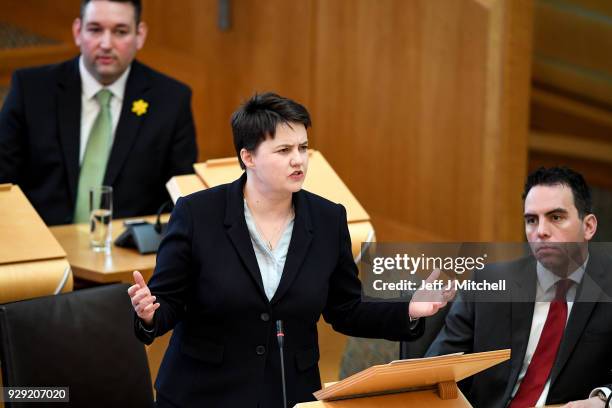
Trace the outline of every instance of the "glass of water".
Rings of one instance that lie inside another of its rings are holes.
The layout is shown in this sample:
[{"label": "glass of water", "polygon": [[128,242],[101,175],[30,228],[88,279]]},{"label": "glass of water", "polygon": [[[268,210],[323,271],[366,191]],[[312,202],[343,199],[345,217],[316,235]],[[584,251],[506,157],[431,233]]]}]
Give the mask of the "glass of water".
[{"label": "glass of water", "polygon": [[113,207],[112,208],[113,194],[113,190],[111,186],[102,186],[89,189],[90,215],[90,244],[93,251],[110,253],[112,232],[111,226]]}]

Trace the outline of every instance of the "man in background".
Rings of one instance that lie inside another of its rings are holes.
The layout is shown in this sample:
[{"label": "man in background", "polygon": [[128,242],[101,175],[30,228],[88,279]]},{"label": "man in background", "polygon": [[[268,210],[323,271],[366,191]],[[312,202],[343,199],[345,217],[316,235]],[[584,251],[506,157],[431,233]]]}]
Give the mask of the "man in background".
[{"label": "man in background", "polygon": [[523,195],[525,231],[533,256],[505,264],[492,265],[474,277],[478,280],[506,279],[513,301],[493,303],[476,302],[467,298],[459,298],[451,308],[441,331],[428,350],[428,356],[462,352],[471,353],[511,348],[511,359],[477,374],[461,385],[467,397],[475,407],[521,408],[557,404],[572,401],[571,407],[603,407],[610,390],[599,385],[612,382],[612,304],[609,299],[612,288],[612,260],[609,253],[602,253],[588,244],[597,230],[597,219],[593,213],[589,188],[581,175],[568,168],[539,168],[528,177]]},{"label": "man in background", "polygon": [[80,17],[74,20],[72,29],[76,45],[80,47],[81,55],[74,59],[55,65],[18,70],[13,75],[9,92],[0,115],[0,183],[12,182],[19,185],[47,225],[84,222],[89,220],[89,188],[109,184],[114,190],[113,204],[115,217],[127,217],[154,213],[169,198],[164,185],[174,175],[190,173],[197,156],[194,124],[191,109],[191,90],[185,85],[157,72],[135,60],[135,55],[144,45],[148,27],[140,20],[142,9],[140,0],[82,0]]}]

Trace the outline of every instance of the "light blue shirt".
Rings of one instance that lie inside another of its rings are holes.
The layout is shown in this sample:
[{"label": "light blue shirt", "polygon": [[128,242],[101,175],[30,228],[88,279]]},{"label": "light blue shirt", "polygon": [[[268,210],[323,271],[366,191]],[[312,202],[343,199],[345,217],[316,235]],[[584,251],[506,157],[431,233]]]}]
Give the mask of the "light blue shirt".
[{"label": "light blue shirt", "polygon": [[272,299],[279,285],[282,275],[291,238],[294,224],[294,217],[288,222],[275,248],[271,250],[259,232],[254,219],[245,200],[244,203],[244,214],[249,233],[258,264],[262,279],[264,289],[268,300]]}]

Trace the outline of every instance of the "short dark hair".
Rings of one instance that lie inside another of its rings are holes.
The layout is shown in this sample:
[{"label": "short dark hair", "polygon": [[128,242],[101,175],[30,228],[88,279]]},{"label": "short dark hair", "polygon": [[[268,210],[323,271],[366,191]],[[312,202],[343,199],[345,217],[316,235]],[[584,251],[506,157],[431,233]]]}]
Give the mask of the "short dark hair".
[{"label": "short dark hair", "polygon": [[540,167],[528,176],[524,187],[524,191],[522,197],[524,201],[531,188],[540,185],[550,186],[555,185],[563,185],[571,188],[574,200],[574,204],[578,211],[580,218],[584,218],[585,215],[592,214],[592,202],[590,190],[582,175],[572,169],[565,167],[549,167],[551,168]]},{"label": "short dark hair", "polygon": [[254,151],[267,137],[274,138],[276,129],[279,124],[286,124],[295,123],[302,124],[306,129],[312,125],[309,113],[304,106],[290,99],[282,97],[274,93],[269,92],[261,94],[256,94],[248,100],[237,110],[232,114],[231,123],[235,148],[241,168],[246,168],[240,157],[240,152],[243,148],[249,151]]},{"label": "short dark hair", "polygon": [[[131,3],[134,8],[135,18],[135,22],[137,26],[140,22],[142,11],[142,5],[141,0],[106,0],[111,1],[123,3]],[[85,8],[92,0],[81,0],[80,15],[81,20],[83,20]]]}]

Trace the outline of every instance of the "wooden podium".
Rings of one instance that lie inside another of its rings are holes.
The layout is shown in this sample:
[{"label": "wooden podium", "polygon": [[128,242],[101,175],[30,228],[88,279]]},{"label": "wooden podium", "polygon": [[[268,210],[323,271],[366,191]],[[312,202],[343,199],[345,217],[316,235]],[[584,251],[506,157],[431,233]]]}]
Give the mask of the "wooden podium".
[{"label": "wooden podium", "polygon": [[[346,208],[349,231],[351,236],[353,256],[357,257],[361,249],[361,242],[371,242],[375,240],[374,231],[368,214],[340,178],[320,152],[313,150],[309,150],[309,163],[307,175],[303,188],[334,202],[343,204]],[[231,182],[239,178],[243,172],[236,157],[230,158],[214,159],[201,163],[194,164],[195,174],[191,175],[175,176],[165,185],[175,203],[179,197],[204,189]]]},{"label": "wooden podium", "polygon": [[354,408],[377,407],[393,408],[408,407],[434,407],[449,408],[472,407],[457,386],[457,382],[504,361],[510,359],[510,349],[469,354],[454,354],[427,358],[395,361],[388,364],[373,366],[314,393],[318,401],[297,404],[295,408]]},{"label": "wooden podium", "polygon": [[73,286],[72,274],[66,257],[66,253],[51,233],[18,186],[9,184],[1,184],[0,189],[0,207],[3,211],[0,215],[0,304],[18,300],[71,291]]}]

